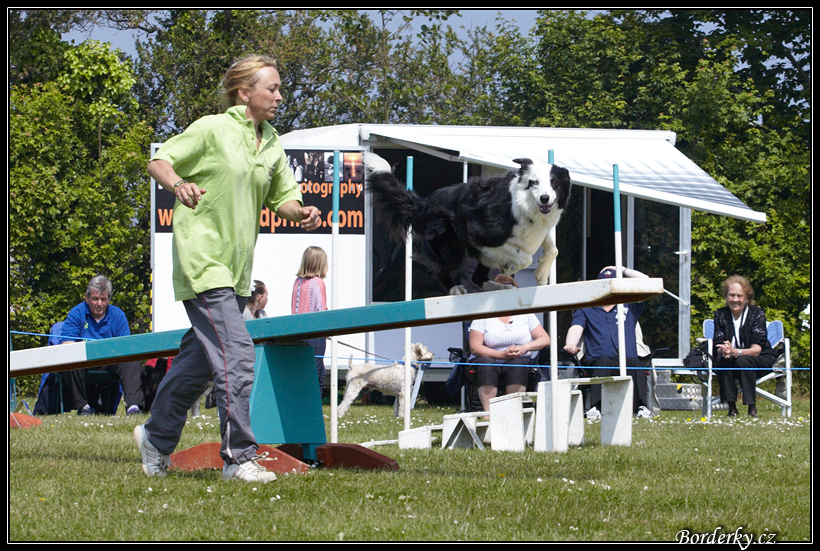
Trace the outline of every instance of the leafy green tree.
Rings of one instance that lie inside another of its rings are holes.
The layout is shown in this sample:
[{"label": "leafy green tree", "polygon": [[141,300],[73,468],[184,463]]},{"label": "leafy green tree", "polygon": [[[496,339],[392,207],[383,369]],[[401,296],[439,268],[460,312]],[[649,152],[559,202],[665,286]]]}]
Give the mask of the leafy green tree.
[{"label": "leafy green tree", "polygon": [[755,224],[698,213],[693,214],[693,318],[706,316],[723,304],[719,286],[732,272],[746,275],[756,288],[757,302],[766,309],[768,319],[782,319],[793,344],[793,365],[809,366],[811,360],[810,331],[805,330],[802,313],[810,303],[811,245],[810,116],[810,82],[806,68],[810,66],[810,27],[806,10],[675,10],[668,12],[641,10],[623,16],[632,28],[643,28],[646,36],[664,37],[663,48],[677,51],[686,75],[679,88],[678,99],[671,104],[671,128],[679,132],[679,148],[750,207],[767,214],[766,224]]},{"label": "leafy green tree", "polygon": [[[82,299],[88,280],[96,274],[106,274],[114,284],[113,302],[125,310],[134,333],[149,330],[148,184],[144,171],[151,128],[131,116],[128,91],[134,80],[127,65],[119,61],[116,54],[97,42],[66,49],[66,72],[48,83],[11,86],[9,109],[9,326],[14,331],[46,333],[52,324],[63,319],[69,309]],[[12,341],[16,349],[42,344],[42,340],[19,337]]]},{"label": "leafy green tree", "polygon": [[652,38],[653,45],[677,52],[685,69],[692,70],[703,58],[721,51],[719,61],[729,61],[741,81],[750,81],[761,93],[771,91],[758,99],[771,108],[766,110],[761,121],[764,125],[797,135],[808,144],[811,134],[809,125],[811,106],[811,29],[812,11],[808,9],[725,9],[664,10],[650,9],[646,10],[616,10],[612,13],[629,32],[641,32]]},{"label": "leafy green tree", "polygon": [[[770,319],[782,319],[793,342],[795,365],[810,365],[810,333],[804,330],[801,314],[810,301],[810,233],[811,221],[810,151],[808,144],[804,66],[810,63],[810,37],[804,14],[756,11],[746,16],[715,10],[621,10],[590,15],[572,10],[543,10],[529,39],[513,33],[505,21],[497,25],[495,33],[485,33],[481,57],[473,60],[485,72],[486,101],[495,101],[498,106],[483,108],[489,124],[674,130],[678,135],[677,147],[752,208],[767,213],[767,223],[756,224],[699,213],[693,214],[693,319],[702,319],[720,305],[719,287],[726,276],[741,272],[755,284],[759,304],[765,308]],[[787,70],[771,56],[794,60],[795,67]],[[789,31],[762,36],[780,21]],[[790,88],[788,103],[777,97],[781,89]]]},{"label": "leafy green tree", "polygon": [[[285,99],[274,123],[282,134],[300,128],[357,122],[421,122],[452,112],[447,107],[459,94],[454,91],[455,78],[446,59],[460,44],[453,32],[444,28],[440,21],[453,14],[452,10],[379,11],[378,21],[357,10],[171,10],[156,21],[160,30],[138,44],[137,85],[135,89],[148,120],[154,121],[160,140],[180,131],[198,117],[216,112],[220,79],[233,60],[249,53],[264,53],[277,58]],[[410,31],[416,17],[428,21],[417,34]]]},{"label": "leafy green tree", "polygon": [[31,10],[9,9],[8,14],[9,67],[9,85],[30,84],[54,79],[62,68],[64,61],[62,54],[70,45],[61,40],[61,33],[79,25],[82,17],[73,13],[67,13],[63,10]]},{"label": "leafy green tree", "polygon": [[[738,271],[751,279],[769,318],[782,318],[793,341],[796,364],[810,365],[810,331],[803,329],[803,311],[810,302],[811,152],[811,11],[806,9],[686,10],[543,10],[532,33],[524,36],[514,22],[503,20],[458,35],[449,22],[457,10],[377,10],[374,17],[361,10],[9,10],[10,65],[9,154],[11,323],[15,327],[44,330],[81,296],[87,278],[100,270],[114,274],[119,303],[127,303],[140,330],[147,325],[147,188],[144,170],[148,144],[179,132],[196,119],[216,111],[219,81],[232,60],[246,53],[266,53],[278,58],[286,98],[275,123],[280,131],[353,122],[545,126],[595,128],[667,129],[676,132],[680,149],[753,209],[767,213],[766,224],[755,224],[698,213],[693,214],[693,316],[703,317],[720,305],[719,286],[724,277]],[[92,42],[77,47],[59,40],[60,33],[96,25],[136,30],[141,36],[133,62]]]}]

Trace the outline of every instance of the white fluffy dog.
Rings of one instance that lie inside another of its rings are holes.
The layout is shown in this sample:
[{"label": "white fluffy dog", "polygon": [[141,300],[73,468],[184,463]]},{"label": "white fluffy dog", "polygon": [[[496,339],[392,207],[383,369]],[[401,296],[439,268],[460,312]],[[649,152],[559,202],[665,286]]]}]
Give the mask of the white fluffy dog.
[{"label": "white fluffy dog", "polygon": [[[346,386],[344,398],[338,409],[338,418],[343,417],[350,406],[364,390],[377,390],[383,394],[395,396],[394,415],[398,417],[404,417],[403,405],[405,394],[404,384],[405,374],[405,368],[404,363],[397,363],[380,365],[372,364],[354,364],[351,356],[349,363],[349,370],[346,376]],[[433,359],[434,355],[424,344],[416,343],[411,346],[411,361],[429,361]],[[413,375],[415,378],[415,369]]]}]

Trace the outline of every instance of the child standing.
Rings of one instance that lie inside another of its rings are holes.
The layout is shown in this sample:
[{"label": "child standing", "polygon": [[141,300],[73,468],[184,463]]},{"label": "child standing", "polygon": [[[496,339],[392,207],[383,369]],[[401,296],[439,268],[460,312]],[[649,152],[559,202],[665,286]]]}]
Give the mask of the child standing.
[{"label": "child standing", "polygon": [[[292,290],[292,314],[322,311],[327,310],[327,304],[326,289],[324,281],[328,270],[328,262],[326,253],[321,247],[311,246],[304,251],[300,267]],[[314,348],[316,359],[317,374],[320,386],[324,383],[325,371],[324,358],[326,347],[326,340],[322,338],[305,340]]]}]

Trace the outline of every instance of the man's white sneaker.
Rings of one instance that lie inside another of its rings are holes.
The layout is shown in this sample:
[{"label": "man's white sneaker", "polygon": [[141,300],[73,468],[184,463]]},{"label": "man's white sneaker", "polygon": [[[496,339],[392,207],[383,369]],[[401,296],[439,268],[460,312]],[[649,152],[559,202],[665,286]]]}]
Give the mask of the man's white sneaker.
[{"label": "man's white sneaker", "polygon": [[275,481],[276,477],[275,473],[267,471],[266,469],[258,464],[256,460],[265,457],[263,456],[256,456],[245,462],[240,464],[232,463],[224,463],[223,470],[223,480],[228,480],[235,479],[247,482],[253,482],[266,483]]},{"label": "man's white sneaker", "polygon": [[652,418],[652,414],[650,410],[644,406],[640,406],[637,412],[636,413],[636,418],[641,419],[647,419]]},{"label": "man's white sneaker", "polygon": [[162,454],[148,440],[144,425],[137,425],[134,430],[134,436],[139,448],[142,459],[142,466],[144,473],[148,476],[154,476],[163,477],[167,475],[167,470],[171,465],[170,456]]}]

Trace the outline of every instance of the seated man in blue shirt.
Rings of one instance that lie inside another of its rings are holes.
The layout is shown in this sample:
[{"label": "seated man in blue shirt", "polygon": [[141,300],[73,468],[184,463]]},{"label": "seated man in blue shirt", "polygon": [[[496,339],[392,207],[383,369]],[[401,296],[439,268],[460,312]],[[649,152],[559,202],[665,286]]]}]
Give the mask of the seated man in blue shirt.
[{"label": "seated man in blue shirt", "polygon": [[[591,377],[619,375],[619,344],[616,305],[583,308],[574,312],[570,328],[567,335],[564,350],[573,355],[580,351],[579,342],[584,337],[584,354],[582,365],[597,368],[589,370]],[[640,359],[637,348],[636,326],[644,307],[643,303],[624,304],[625,319],[624,328],[627,367],[645,367]],[[634,381],[633,404],[633,414],[647,405],[647,387],[644,369],[628,369],[627,374],[631,375]],[[590,409],[600,411],[601,393],[601,385],[588,385]],[[602,269],[597,279],[612,278],[616,277],[616,269],[612,266]],[[638,278],[645,278],[649,276],[635,270],[624,268],[623,277]]]},{"label": "seated man in blue shirt", "polygon": [[[112,288],[111,282],[104,276],[100,275],[91,279],[87,287],[84,301],[71,309],[64,323],[61,334],[61,343],[74,342],[80,339],[89,339],[93,340],[130,335],[130,330],[124,311],[110,303]],[[139,362],[132,361],[96,368],[99,371],[105,370],[119,377],[127,407],[127,413],[131,414],[140,412],[144,400],[143,395]],[[89,369],[78,369],[67,372],[65,379],[67,386],[67,394],[73,403],[66,409],[77,409],[79,415],[94,414],[94,409],[88,402],[86,383],[86,374]]]}]

